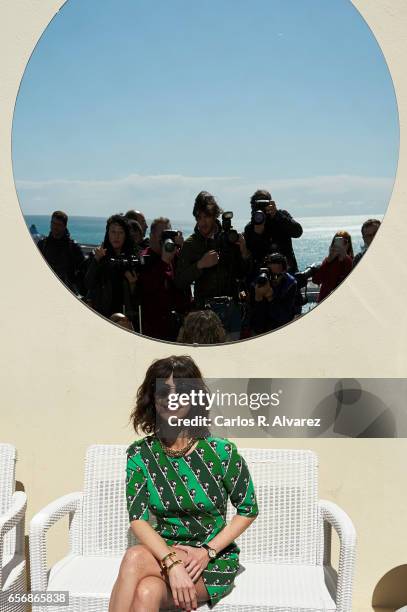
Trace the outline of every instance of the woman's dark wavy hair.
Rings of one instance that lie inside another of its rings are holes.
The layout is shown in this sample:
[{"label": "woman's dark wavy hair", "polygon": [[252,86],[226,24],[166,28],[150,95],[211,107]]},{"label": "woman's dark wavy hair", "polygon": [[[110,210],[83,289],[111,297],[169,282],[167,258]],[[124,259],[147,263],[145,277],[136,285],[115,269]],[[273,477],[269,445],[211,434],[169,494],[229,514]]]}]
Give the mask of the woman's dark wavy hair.
[{"label": "woman's dark wavy hair", "polygon": [[[207,393],[208,389],[202,377],[200,370],[191,357],[186,355],[182,356],[171,356],[153,361],[146,373],[144,380],[139,388],[137,392],[136,404],[130,416],[130,420],[136,433],[142,432],[147,435],[156,434],[160,431],[160,424],[155,405],[155,400],[157,381],[163,381],[169,378],[172,374],[174,379],[191,379],[191,386],[198,391],[200,389]],[[188,426],[188,433],[196,437],[207,437],[210,433],[208,428],[200,425],[196,427]],[[196,406],[191,406],[188,414],[188,418],[192,418],[195,416],[208,416],[208,412],[204,404]]]},{"label": "woman's dark wavy hair", "polygon": [[221,321],[214,311],[209,309],[190,312],[185,318],[177,338],[177,342],[187,344],[215,344],[225,342],[226,338],[226,333]]},{"label": "woman's dark wavy hair", "polygon": [[106,229],[103,244],[103,248],[107,249],[108,256],[114,256],[115,254],[109,240],[109,228],[111,224],[116,224],[123,228],[125,235],[125,240],[122,251],[127,255],[132,254],[134,250],[132,241],[130,235],[130,230],[129,226],[128,221],[123,215],[119,214],[114,214],[107,219],[106,225]]}]

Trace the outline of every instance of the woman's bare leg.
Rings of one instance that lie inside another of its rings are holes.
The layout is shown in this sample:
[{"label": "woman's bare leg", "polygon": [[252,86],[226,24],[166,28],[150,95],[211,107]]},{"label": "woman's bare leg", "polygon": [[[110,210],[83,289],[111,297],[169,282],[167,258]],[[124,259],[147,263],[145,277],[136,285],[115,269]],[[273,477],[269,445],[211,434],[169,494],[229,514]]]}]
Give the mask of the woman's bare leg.
[{"label": "woman's bare leg", "polygon": [[[158,561],[144,545],[137,545],[129,548],[126,552],[120,565],[119,574],[113,587],[109,605],[109,612],[158,612],[161,607],[167,608],[174,607],[174,603],[169,586],[164,581]],[[195,584],[198,601],[206,601],[209,597],[201,576]],[[183,550],[174,549],[180,559],[185,560],[187,555]]]},{"label": "woman's bare leg", "polygon": [[152,575],[159,574],[160,569],[157,561],[150,551],[143,545],[136,545],[127,549],[120,566],[118,576],[112,590],[108,608],[109,612],[130,612],[139,582],[145,577]]},{"label": "woman's bare leg", "polygon": [[[159,610],[174,609],[175,605],[169,585],[165,583],[163,579],[155,576],[149,576],[144,578],[140,581],[136,590],[136,596],[133,602],[133,606],[130,612],[159,612]],[[207,601],[209,597],[202,578],[200,578],[195,584],[198,602]]]},{"label": "woman's bare leg", "polygon": [[131,612],[159,612],[162,601],[166,601],[167,597],[167,589],[169,592],[169,588],[163,579],[156,576],[149,576],[142,579],[137,586],[135,597],[132,604]]},{"label": "woman's bare leg", "polygon": [[[137,585],[136,594],[131,612],[159,612],[159,610],[172,609],[176,608],[170,587],[160,573],[159,576],[155,575],[151,575],[141,579]],[[207,601],[209,596],[202,577],[194,584],[196,590],[198,602]],[[169,547],[176,551],[179,558],[185,561],[187,556],[187,552]],[[157,564],[158,571],[160,571],[158,563]]]}]

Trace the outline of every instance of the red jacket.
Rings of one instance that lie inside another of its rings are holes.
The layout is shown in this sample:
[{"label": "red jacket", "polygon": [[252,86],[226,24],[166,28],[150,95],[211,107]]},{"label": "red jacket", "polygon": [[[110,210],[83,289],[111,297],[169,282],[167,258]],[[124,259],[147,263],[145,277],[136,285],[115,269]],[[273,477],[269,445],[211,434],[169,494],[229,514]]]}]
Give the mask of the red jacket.
[{"label": "red jacket", "polygon": [[140,275],[138,285],[140,294],[142,334],[165,340],[175,340],[171,310],[183,314],[190,309],[191,301],[191,295],[189,291],[179,290],[174,283],[176,259],[169,263],[164,262],[161,257],[149,248],[142,251],[142,255],[149,255],[150,259],[144,271]]},{"label": "red jacket", "polygon": [[334,260],[330,261],[326,258],[317,272],[313,275],[312,280],[313,283],[321,285],[317,301],[320,302],[332,292],[346,277],[352,269],[352,258],[348,255],[341,261],[336,257]]}]

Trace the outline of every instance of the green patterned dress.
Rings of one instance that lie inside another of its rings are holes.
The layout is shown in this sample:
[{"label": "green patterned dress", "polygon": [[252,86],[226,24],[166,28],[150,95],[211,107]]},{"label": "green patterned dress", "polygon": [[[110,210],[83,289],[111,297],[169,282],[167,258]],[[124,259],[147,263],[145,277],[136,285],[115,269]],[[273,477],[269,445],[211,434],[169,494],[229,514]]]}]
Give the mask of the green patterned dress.
[{"label": "green patterned dress", "polygon": [[[237,510],[237,514],[248,517],[258,516],[258,509],[253,484],[246,462],[238,452],[235,444],[226,439],[211,437],[200,439],[192,452],[185,457],[173,458],[166,455],[157,439],[153,435],[134,442],[127,448],[126,491],[129,520],[149,520],[149,510],[156,517],[154,528],[169,545],[180,543],[191,546],[198,546],[209,542],[224,528],[228,497]],[[235,576],[239,568],[239,548],[234,541],[219,553],[216,559],[210,561],[202,576],[210,598],[210,608],[232,590]]]}]

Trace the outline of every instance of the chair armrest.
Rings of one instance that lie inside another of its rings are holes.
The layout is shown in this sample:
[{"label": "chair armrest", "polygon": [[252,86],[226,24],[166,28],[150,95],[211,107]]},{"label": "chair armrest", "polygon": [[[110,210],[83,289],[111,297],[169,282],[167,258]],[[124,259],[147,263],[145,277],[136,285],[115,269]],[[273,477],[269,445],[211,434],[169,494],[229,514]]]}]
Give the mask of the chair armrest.
[{"label": "chair armrest", "polygon": [[[12,496],[12,502],[10,508],[0,516],[0,592],[2,588],[2,570],[3,562],[2,564],[4,544],[4,536],[12,529],[20,524],[24,520],[27,504],[27,497],[25,492],[21,491],[15,491]],[[16,553],[21,544],[16,536]],[[19,549],[18,552],[23,553]]]},{"label": "chair armrest", "polygon": [[70,514],[70,522],[75,513],[80,507],[83,495],[83,492],[74,492],[61,497],[47,505],[34,516],[30,522],[29,538],[30,542],[30,559],[31,581],[31,590],[45,591],[47,587],[47,566],[46,543],[46,533],[50,527],[67,514]]},{"label": "chair armrest", "polygon": [[324,565],[329,567],[331,560],[331,531],[333,526],[339,537],[340,545],[337,586],[336,593],[337,612],[351,612],[352,608],[353,579],[354,573],[356,549],[356,532],[353,523],[347,514],[336,504],[330,501],[324,500],[320,500],[318,505],[324,524]]}]

